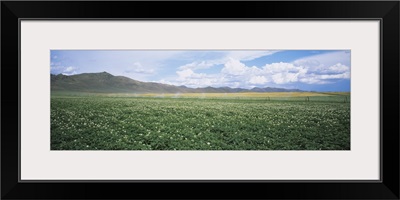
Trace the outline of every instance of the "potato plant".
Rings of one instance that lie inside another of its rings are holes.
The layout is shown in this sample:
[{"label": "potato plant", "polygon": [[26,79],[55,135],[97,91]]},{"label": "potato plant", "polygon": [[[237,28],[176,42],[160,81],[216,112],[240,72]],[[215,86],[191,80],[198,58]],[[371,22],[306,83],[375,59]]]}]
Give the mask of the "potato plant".
[{"label": "potato plant", "polygon": [[244,99],[172,98],[134,97],[59,97],[51,97],[51,150],[350,150],[350,103],[323,101],[293,101],[256,99],[248,98]]}]

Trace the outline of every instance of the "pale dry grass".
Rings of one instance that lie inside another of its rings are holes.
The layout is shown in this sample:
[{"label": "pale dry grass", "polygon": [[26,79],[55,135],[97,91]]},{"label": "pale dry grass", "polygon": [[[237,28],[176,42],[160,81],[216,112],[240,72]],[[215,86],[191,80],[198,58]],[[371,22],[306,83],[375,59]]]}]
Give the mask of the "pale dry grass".
[{"label": "pale dry grass", "polygon": [[142,97],[175,98],[266,98],[271,97],[269,98],[288,97],[305,97],[326,96],[349,95],[351,93],[343,92],[322,93],[314,92],[267,92],[263,93],[253,92],[249,92],[247,93],[160,93],[156,93],[134,94],[108,94],[111,96],[117,95],[118,96],[127,96]]}]

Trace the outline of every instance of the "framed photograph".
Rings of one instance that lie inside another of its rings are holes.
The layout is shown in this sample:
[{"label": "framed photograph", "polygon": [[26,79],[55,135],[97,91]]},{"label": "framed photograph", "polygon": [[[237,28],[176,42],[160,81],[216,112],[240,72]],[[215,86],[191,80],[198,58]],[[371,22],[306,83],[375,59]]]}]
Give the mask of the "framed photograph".
[{"label": "framed photograph", "polygon": [[[70,2],[2,1],[1,6],[2,14],[2,71],[1,198],[6,199],[104,199],[140,198],[161,199],[179,198],[354,199],[399,199],[399,1],[361,1],[349,2],[315,1],[279,2],[267,1],[245,2],[166,2],[108,1]],[[147,193],[148,189],[167,192]],[[156,12],[154,6],[165,8]]]}]

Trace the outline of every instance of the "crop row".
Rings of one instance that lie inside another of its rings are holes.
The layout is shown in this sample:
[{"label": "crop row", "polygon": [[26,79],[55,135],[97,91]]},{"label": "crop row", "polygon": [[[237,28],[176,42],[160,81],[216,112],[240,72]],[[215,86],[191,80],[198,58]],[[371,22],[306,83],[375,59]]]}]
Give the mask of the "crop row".
[{"label": "crop row", "polygon": [[142,98],[91,98],[51,98],[51,150],[58,150],[320,150],[350,150],[350,105],[342,103],[316,102],[288,102],[272,101],[268,102],[229,100],[143,98]]}]

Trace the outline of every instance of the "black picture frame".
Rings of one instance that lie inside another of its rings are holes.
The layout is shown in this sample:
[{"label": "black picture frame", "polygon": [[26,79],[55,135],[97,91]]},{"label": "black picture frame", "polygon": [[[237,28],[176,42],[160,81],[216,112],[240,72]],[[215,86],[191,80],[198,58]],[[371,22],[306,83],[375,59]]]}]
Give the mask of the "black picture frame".
[{"label": "black picture frame", "polygon": [[[207,198],[242,199],[360,199],[399,199],[399,60],[399,15],[400,3],[396,1],[285,1],[254,1],[250,2],[236,1],[204,1],[200,2],[178,1],[171,2],[163,1],[114,1],[1,1],[1,107],[1,199],[165,199],[203,199]],[[201,19],[205,20],[222,19],[324,19],[346,20],[351,19],[381,19],[381,25],[381,160],[381,181],[337,181],[331,182],[315,181],[181,181],[104,182],[88,181],[38,182],[19,182],[19,120],[21,110],[20,103],[20,94],[19,63],[19,23],[21,18],[28,19],[173,19]]]}]

